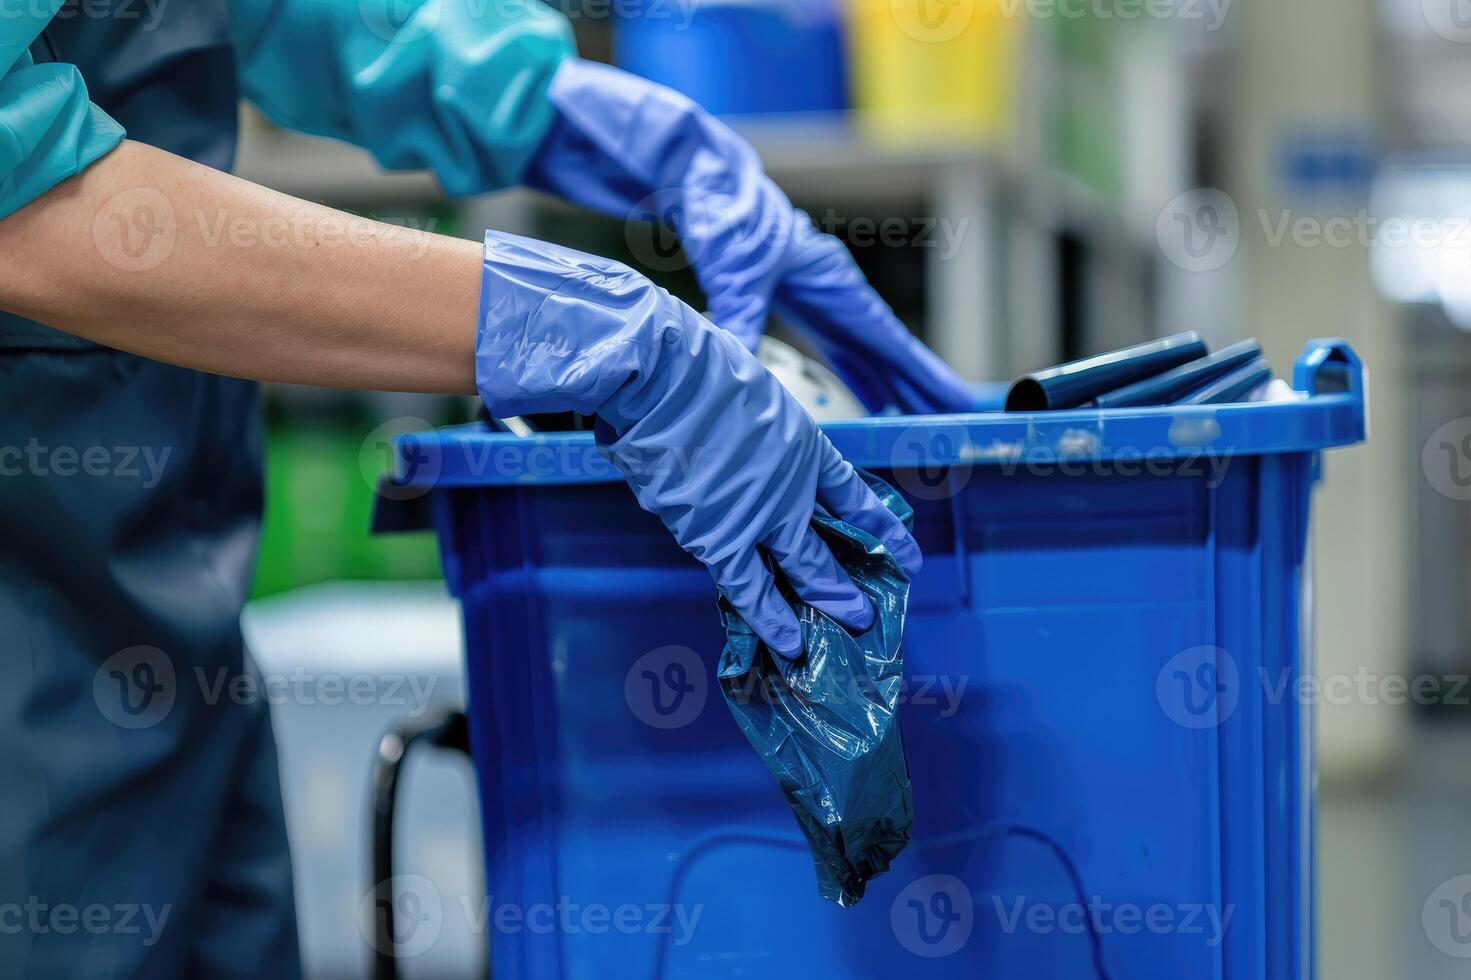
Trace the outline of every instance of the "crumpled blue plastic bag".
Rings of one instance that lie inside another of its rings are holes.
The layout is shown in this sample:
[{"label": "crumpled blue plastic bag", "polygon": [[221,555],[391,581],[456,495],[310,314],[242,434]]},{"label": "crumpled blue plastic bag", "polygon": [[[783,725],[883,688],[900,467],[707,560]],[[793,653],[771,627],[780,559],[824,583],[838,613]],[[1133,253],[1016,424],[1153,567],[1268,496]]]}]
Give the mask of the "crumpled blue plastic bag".
[{"label": "crumpled blue plastic bag", "polygon": [[[792,662],[773,654],[722,597],[720,606],[727,637],[718,672],[723,693],[742,731],[778,781],[808,841],[823,896],[847,908],[859,902],[870,879],[884,871],[909,842],[913,817],[912,789],[897,714],[903,679],[901,645],[910,582],[880,542],[862,530],[819,511],[812,524],[857,586],[871,599],[876,612],[875,625],[858,636],[796,598],[783,582],[782,589],[798,614],[804,637],[804,657]],[[906,501],[884,482],[864,472],[863,477],[890,510],[912,527],[913,511]]]}]

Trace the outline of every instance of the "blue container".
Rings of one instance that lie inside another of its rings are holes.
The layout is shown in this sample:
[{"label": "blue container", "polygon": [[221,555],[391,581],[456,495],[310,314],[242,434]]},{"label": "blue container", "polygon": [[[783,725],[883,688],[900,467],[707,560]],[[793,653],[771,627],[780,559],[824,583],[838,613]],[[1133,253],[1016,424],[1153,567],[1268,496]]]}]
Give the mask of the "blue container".
[{"label": "blue container", "polygon": [[719,115],[842,111],[848,105],[841,12],[835,0],[718,0],[687,4],[668,0],[635,0],[617,7],[622,15],[614,24],[613,44],[616,63],[625,69],[685,93],[709,111]]},{"label": "blue container", "polygon": [[1312,766],[1307,708],[1291,696],[1305,660],[1305,554],[1318,451],[1365,438],[1361,365],[1342,341],[1312,343],[1294,373],[1302,399],[1246,404],[878,419],[824,426],[846,457],[892,481],[911,501],[927,563],[912,585],[902,719],[914,788],[914,841],[854,910],[819,900],[810,859],[784,798],[728,713],[712,674],[723,642],[709,577],[636,502],[584,433],[517,438],[473,425],[406,437],[398,444],[400,498],[424,489],[450,586],[463,603],[469,670],[469,711],[483,808],[493,972],[497,980],[565,978],[1055,978],[1293,980],[1312,976]]}]

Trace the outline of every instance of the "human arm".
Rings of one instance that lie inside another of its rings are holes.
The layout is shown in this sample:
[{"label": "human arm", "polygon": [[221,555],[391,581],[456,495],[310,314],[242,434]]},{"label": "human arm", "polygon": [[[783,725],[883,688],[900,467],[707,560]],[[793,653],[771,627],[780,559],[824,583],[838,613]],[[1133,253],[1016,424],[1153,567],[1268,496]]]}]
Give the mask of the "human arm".
[{"label": "human arm", "polygon": [[529,407],[586,410],[598,416],[600,442],[628,479],[643,505],[663,519],[681,545],[710,568],[720,588],[776,652],[791,656],[801,650],[800,627],[777,589],[771,569],[779,567],[797,595],[852,628],[865,629],[873,612],[809,530],[817,504],[874,532],[909,570],[918,568],[918,550],[780,385],[734,340],[627,268],[534,242],[494,249],[378,224],[288,198],[140,144],[126,143],[22,204],[0,223],[0,307],[104,344],[184,366],[252,378],[324,385],[452,392],[478,390],[497,415]]},{"label": "human arm", "polygon": [[494,415],[573,410],[597,416],[599,445],[626,477],[643,507],[660,517],[683,548],[707,566],[721,591],[776,653],[791,657],[802,652],[802,629],[772,576],[778,567],[798,597],[847,626],[867,630],[874,612],[809,526],[817,505],[872,532],[911,573],[920,565],[919,549],[790,395],[736,340],[625,266],[532,240],[488,232],[485,246],[379,224],[300,202],[138,144],[125,143],[116,152],[0,223],[0,306],[114,347],[188,367],[251,378],[320,385],[439,392],[478,392]]},{"label": "human arm", "polygon": [[376,222],[295,199],[138,143],[129,142],[0,223],[0,308],[116,348],[206,371],[256,379],[340,387],[454,393],[474,393],[473,352],[481,249],[472,242]]}]

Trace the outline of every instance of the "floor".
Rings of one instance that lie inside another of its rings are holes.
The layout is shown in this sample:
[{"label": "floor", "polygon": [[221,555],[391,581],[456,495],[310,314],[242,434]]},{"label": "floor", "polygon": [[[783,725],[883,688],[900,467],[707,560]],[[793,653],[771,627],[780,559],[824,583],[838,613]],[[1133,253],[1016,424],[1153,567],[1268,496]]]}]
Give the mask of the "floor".
[{"label": "floor", "polygon": [[1323,791],[1319,801],[1319,980],[1464,980],[1471,977],[1471,764],[1471,723],[1442,722],[1417,728],[1414,754],[1392,783],[1370,789]]}]

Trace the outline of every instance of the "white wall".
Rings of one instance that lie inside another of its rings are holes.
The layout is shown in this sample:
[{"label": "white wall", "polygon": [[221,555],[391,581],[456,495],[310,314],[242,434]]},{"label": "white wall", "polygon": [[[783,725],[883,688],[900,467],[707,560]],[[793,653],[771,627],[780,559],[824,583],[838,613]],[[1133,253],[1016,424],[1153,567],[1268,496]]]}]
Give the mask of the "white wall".
[{"label": "white wall", "polygon": [[[1405,329],[1399,315],[1378,297],[1369,279],[1368,245],[1356,242],[1345,247],[1272,242],[1261,226],[1262,212],[1274,223],[1290,209],[1294,216],[1355,216],[1368,202],[1346,194],[1326,200],[1307,200],[1287,187],[1279,160],[1283,144],[1315,125],[1361,127],[1373,135],[1381,119],[1375,61],[1383,51],[1373,0],[1237,0],[1230,27],[1238,32],[1231,129],[1232,195],[1240,211],[1243,234],[1236,262],[1243,263],[1244,319],[1247,330],[1260,336],[1273,363],[1283,370],[1311,336],[1344,335],[1371,367],[1369,445],[1325,456],[1325,481],[1316,499],[1317,659],[1319,676],[1405,674],[1410,668],[1407,591],[1410,492],[1419,473],[1419,450],[1408,443]],[[1350,702],[1319,705],[1319,770],[1325,780],[1338,781],[1381,774],[1391,767],[1407,740],[1408,710],[1354,697]]]}]

